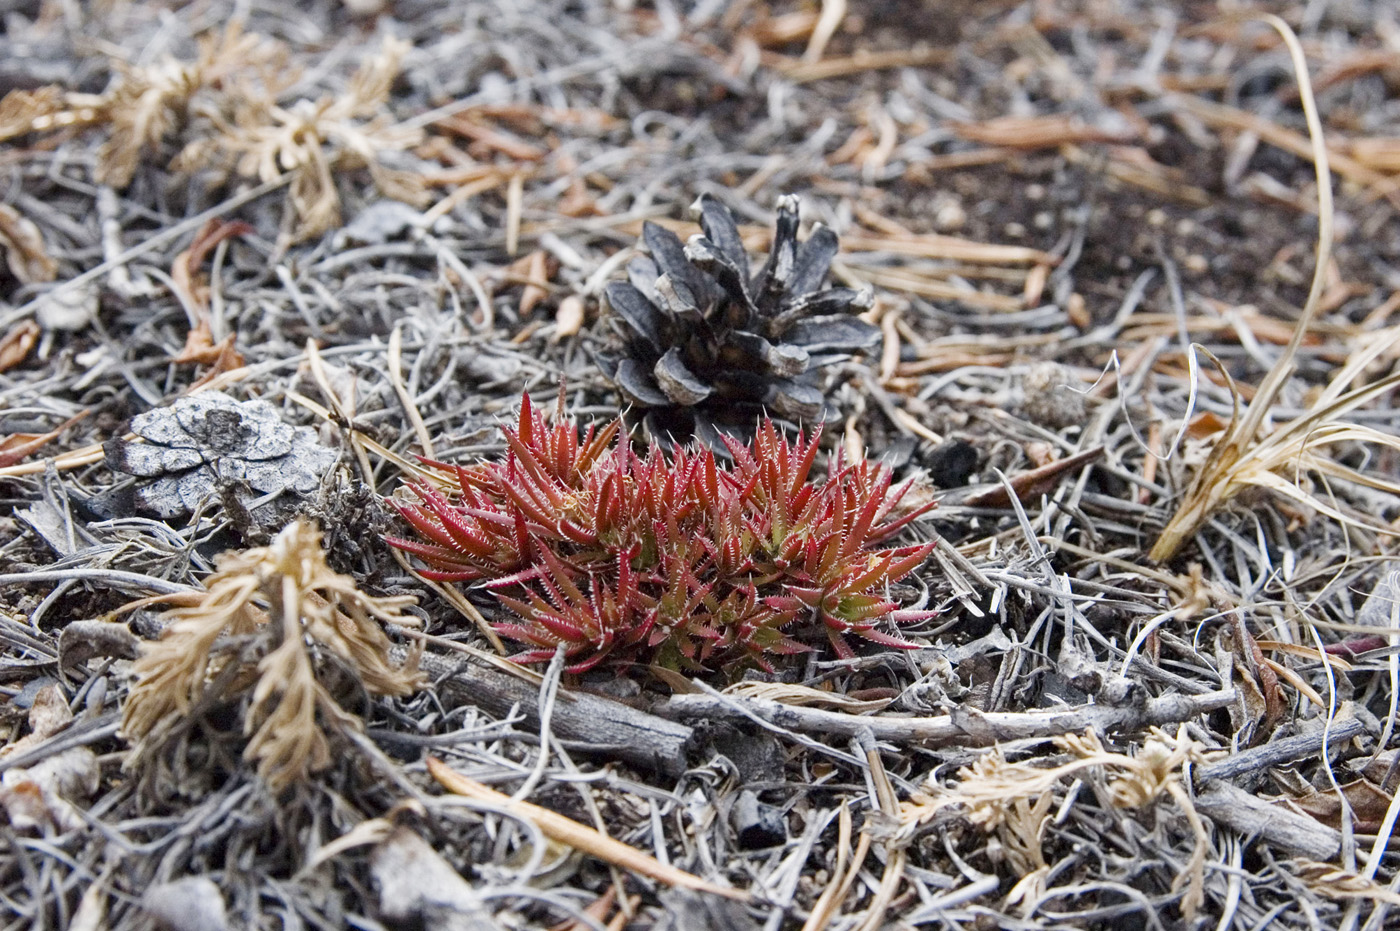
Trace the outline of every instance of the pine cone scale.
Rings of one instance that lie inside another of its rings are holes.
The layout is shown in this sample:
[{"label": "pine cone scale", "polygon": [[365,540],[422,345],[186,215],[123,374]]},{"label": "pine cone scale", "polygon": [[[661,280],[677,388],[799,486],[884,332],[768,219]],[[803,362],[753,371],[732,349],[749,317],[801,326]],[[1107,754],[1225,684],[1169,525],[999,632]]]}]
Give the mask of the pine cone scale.
[{"label": "pine cone scale", "polygon": [[839,240],[835,232],[829,228],[818,224],[798,251],[793,271],[789,283],[789,289],[792,293],[801,295],[816,291],[825,279],[832,263],[839,250]]},{"label": "pine cone scale", "polygon": [[662,321],[655,305],[650,301],[634,286],[625,282],[612,282],[605,288],[605,297],[613,311],[628,325],[635,334],[647,341],[658,353],[662,351]]},{"label": "pine cone scale", "polygon": [[683,361],[678,347],[673,347],[666,352],[653,369],[653,374],[663,393],[674,403],[687,406],[694,406],[709,397],[713,389],[700,380],[688,369]]}]

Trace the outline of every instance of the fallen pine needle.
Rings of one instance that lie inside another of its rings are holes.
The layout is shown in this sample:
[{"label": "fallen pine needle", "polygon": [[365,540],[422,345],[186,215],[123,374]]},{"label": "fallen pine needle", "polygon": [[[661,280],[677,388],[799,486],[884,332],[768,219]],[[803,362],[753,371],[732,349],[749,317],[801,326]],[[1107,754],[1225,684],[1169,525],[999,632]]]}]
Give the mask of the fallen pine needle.
[{"label": "fallen pine needle", "polygon": [[714,894],[745,902],[751,897],[746,892],[712,884],[686,871],[664,864],[634,848],[557,813],[527,802],[516,800],[462,775],[434,757],[426,760],[429,773],[448,791],[479,801],[487,802],[515,816],[528,820],[537,826],[546,837],[597,857],[620,868],[644,875],[666,884]]}]

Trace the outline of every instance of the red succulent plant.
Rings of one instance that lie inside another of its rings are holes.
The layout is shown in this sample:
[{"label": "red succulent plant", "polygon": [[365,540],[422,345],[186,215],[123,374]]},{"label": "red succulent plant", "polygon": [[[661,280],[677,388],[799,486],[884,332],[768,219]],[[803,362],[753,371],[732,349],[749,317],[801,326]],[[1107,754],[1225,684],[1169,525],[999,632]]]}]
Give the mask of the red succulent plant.
[{"label": "red succulent plant", "polygon": [[639,455],[619,432],[619,422],[582,431],[561,415],[550,426],[526,395],[515,428],[502,428],[509,448],[503,460],[464,466],[427,461],[455,487],[450,497],[426,482],[411,485],[416,502],[390,500],[421,539],[388,538],[388,543],[426,562],[425,576],[436,580],[478,582],[518,617],[496,628],[502,635],[533,647],[515,658],[527,663],[550,658],[561,643],[575,672],[606,661],[652,663],[694,671],[745,658],[767,669],[765,654],[807,652],[812,631],[824,632],[839,657],[853,656],[847,633],[887,646],[913,647],[879,626],[928,618],[932,611],[902,609],[885,590],[919,566],[932,549],[932,543],[876,548],[934,505],[929,504],[892,514],[908,486],[892,487],[889,468],[867,461],[846,464],[838,452],[820,482],[811,479],[821,429],[792,441],[766,420],[750,444],[725,439],[733,464],[721,462],[707,449],[651,447]]}]

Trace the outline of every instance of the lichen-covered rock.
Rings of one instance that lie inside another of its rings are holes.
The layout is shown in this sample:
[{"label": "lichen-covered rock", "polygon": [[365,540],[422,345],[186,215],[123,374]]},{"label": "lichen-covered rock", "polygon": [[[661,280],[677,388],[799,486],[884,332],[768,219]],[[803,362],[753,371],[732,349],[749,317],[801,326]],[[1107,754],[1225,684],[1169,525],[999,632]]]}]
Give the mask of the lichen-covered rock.
[{"label": "lichen-covered rock", "polygon": [[116,438],[106,443],[105,454],[109,468],[148,480],[139,483],[134,496],[138,507],[166,519],[187,515],[209,499],[232,491],[244,505],[264,495],[289,491],[300,496],[315,491],[324,472],[338,460],[337,451],[319,445],[314,429],[284,424],[271,404],[258,400],[240,402],[213,390],[178,399],[174,404],[135,416],[130,427],[144,442]]}]

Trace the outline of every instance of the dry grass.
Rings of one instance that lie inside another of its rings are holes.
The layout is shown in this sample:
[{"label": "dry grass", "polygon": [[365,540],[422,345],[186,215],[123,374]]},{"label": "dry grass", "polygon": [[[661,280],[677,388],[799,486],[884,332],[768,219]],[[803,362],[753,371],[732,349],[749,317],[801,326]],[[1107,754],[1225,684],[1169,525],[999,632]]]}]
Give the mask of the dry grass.
[{"label": "dry grass", "polygon": [[138,771],[163,753],[173,733],[190,728],[190,718],[248,698],[242,713],[246,758],[275,792],[332,764],[332,740],[347,729],[361,726],[358,717],[344,710],[326,683],[327,664],[338,665],[355,677],[356,684],[372,695],[404,696],[423,685],[414,651],[394,662],[391,644],[380,624],[412,625],[402,611],[413,597],[375,598],[361,593],[351,579],[328,569],[316,529],[298,520],[282,531],[271,546],[225,555],[197,603],[170,611],[162,638],[146,645],[133,669],[134,684],[123,709],[122,732],[135,746],[127,766]]},{"label": "dry grass", "polygon": [[1339,520],[1388,532],[1389,528],[1343,514],[1324,498],[1300,486],[1300,474],[1314,472],[1394,493],[1400,492],[1400,484],[1360,474],[1323,453],[1338,444],[1353,442],[1378,444],[1400,451],[1400,438],[1343,419],[1347,414],[1384,396],[1400,383],[1400,372],[1367,385],[1352,387],[1380,358],[1387,357],[1400,339],[1400,329],[1372,335],[1302,416],[1269,430],[1265,421],[1294,369],[1295,358],[1322,302],[1333,243],[1334,214],[1328,153],[1302,47],[1292,29],[1276,16],[1263,17],[1285,40],[1299,84],[1299,92],[1312,141],[1311,153],[1317,173],[1319,229],[1315,268],[1306,304],[1288,342],[1250,401],[1241,411],[1239,393],[1224,366],[1205,347],[1195,347],[1211,359],[1229,386],[1235,409],[1221,436],[1216,437],[1175,512],[1148,555],[1157,562],[1168,560],[1217,510],[1247,487],[1266,488]]},{"label": "dry grass", "polygon": [[351,77],[345,92],[317,99],[284,100],[300,75],[285,44],[243,31],[237,19],[220,32],[202,37],[196,59],[184,62],[171,57],[151,66],[135,67],[120,65],[112,85],[100,96],[67,94],[57,87],[11,92],[0,102],[0,141],[69,127],[103,126],[108,134],[97,153],[99,182],[121,189],[129,185],[143,159],[158,155],[172,138],[185,139],[168,166],[174,171],[220,186],[233,177],[270,182],[289,174],[294,240],[314,238],[340,225],[340,202],[333,173],[365,168],[383,195],[421,206],[426,195],[421,175],[384,166],[383,154],[404,151],[422,140],[421,130],[395,127],[383,108],[409,46],[392,38]]}]

